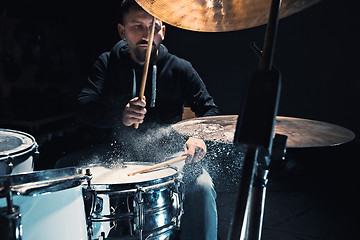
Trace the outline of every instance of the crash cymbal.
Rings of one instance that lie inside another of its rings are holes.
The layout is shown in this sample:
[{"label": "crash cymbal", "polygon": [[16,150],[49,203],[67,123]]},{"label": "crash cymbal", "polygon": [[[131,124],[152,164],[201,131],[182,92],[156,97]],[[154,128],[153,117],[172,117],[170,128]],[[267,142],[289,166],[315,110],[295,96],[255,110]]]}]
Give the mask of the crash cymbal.
[{"label": "crash cymbal", "polygon": [[[288,148],[320,147],[333,146],[345,143],[351,141],[355,136],[353,132],[345,128],[332,124],[319,121],[298,118],[277,116],[274,133],[276,133],[288,136],[287,145]],[[233,143],[235,129],[237,122],[237,115],[222,115],[224,116],[203,117],[184,120],[172,125],[172,128],[179,133],[186,136],[190,136],[206,140],[227,143]]]},{"label": "crash cymbal", "polygon": [[[205,32],[222,32],[246,29],[265,24],[268,22],[268,17],[270,10],[271,0],[175,0],[135,0],[139,5],[150,14],[168,24],[181,28],[191,30]],[[321,0],[283,0],[281,5],[279,18],[284,18],[311,6]]]}]

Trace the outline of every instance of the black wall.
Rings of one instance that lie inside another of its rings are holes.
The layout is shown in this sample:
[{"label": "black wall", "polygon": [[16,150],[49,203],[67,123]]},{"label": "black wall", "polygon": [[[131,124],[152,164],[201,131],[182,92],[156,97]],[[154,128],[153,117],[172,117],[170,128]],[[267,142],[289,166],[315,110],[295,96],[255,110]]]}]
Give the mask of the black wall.
[{"label": "black wall", "polygon": [[[359,34],[360,21],[358,17],[358,8],[347,1],[323,1],[305,10],[280,20],[274,63],[282,73],[282,89],[278,115],[312,119],[337,124],[347,128],[359,135],[360,108],[359,93]],[[265,26],[232,32],[210,33],[193,32],[168,26],[164,43],[172,53],[191,61],[207,85],[223,114],[238,114],[242,97],[244,84],[250,73],[258,67],[259,59],[249,46],[252,41],[262,48],[265,31]],[[67,71],[73,74],[71,79],[67,83],[72,90],[73,95],[64,104],[68,104],[71,110],[71,103],[85,78],[90,67],[100,53],[109,49],[118,39],[113,5],[118,1],[94,1],[8,1],[1,4],[3,17],[20,19],[37,24],[45,24],[58,27],[62,29],[58,34],[65,38],[76,62]],[[6,32],[6,28],[2,28],[2,37]],[[47,108],[55,115],[56,110]],[[354,142],[359,144],[357,137]]]},{"label": "black wall", "polygon": [[[348,3],[331,1],[322,1],[316,5],[289,17],[280,20],[274,63],[280,70],[282,74],[282,89],[278,115],[313,119],[340,125],[350,129],[359,135],[360,110],[359,53],[358,44],[360,39],[359,34],[360,21],[358,17],[356,7]],[[265,26],[240,31],[224,33],[200,33],[170,28],[165,42],[173,52],[191,61],[200,73],[224,114],[234,114],[238,113],[244,82],[250,73],[258,67],[259,60],[249,46],[252,41],[262,48],[265,30]]]}]

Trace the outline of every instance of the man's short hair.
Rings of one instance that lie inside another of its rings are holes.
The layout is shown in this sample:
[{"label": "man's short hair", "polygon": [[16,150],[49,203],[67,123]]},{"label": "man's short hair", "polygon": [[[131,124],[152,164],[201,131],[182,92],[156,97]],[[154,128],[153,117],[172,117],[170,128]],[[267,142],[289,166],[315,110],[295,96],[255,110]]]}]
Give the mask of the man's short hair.
[{"label": "man's short hair", "polygon": [[143,10],[138,3],[134,0],[123,0],[120,5],[119,8],[119,16],[118,21],[120,24],[124,24],[125,17],[129,12],[130,8],[133,8],[131,7],[137,8]]}]

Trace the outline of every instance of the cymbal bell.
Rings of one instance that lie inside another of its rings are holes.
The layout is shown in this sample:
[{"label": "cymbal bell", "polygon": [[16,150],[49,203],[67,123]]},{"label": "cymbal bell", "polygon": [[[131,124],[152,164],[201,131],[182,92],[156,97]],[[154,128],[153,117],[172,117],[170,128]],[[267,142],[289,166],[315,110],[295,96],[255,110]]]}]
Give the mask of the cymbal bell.
[{"label": "cymbal bell", "polygon": [[[189,30],[205,32],[221,32],[239,30],[250,28],[262,25],[267,23],[271,4],[271,0],[175,0],[136,0],[137,3],[146,11],[155,17],[173,26]],[[311,6],[321,0],[282,0],[279,18],[284,18]]]},{"label": "cymbal bell", "polygon": [[[313,120],[289,117],[277,116],[276,119],[274,134],[276,133],[288,136],[287,144],[287,148],[323,147],[339,145],[350,141],[354,139],[355,135],[352,131],[337,125]],[[206,140],[227,143],[233,143],[234,135],[237,122],[237,115],[224,115],[220,116],[203,117],[184,120],[172,125],[172,128],[179,133],[186,136],[190,136]]]}]

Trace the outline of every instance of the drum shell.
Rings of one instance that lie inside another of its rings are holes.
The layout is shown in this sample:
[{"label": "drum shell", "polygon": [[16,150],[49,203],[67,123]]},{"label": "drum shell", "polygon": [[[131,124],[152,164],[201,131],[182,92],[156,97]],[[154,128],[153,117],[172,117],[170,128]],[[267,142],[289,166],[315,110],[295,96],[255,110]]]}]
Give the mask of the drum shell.
[{"label": "drum shell", "polygon": [[[46,240],[50,239],[54,240],[73,239],[85,240],[88,239],[84,206],[82,181],[67,179],[62,182],[58,182],[54,185],[50,185],[36,189],[34,192],[32,187],[25,186],[32,183],[24,183],[24,193],[19,185],[16,186],[17,190],[13,190],[13,204],[19,207],[21,216],[22,236],[22,240]],[[5,207],[8,205],[4,197],[0,199],[0,207]],[[10,175],[22,178],[27,178],[25,173],[20,175]],[[10,177],[3,176],[0,180],[8,179],[14,183]],[[49,171],[48,178],[52,177],[53,171]],[[69,186],[69,181],[74,181]],[[46,173],[48,171],[41,171]],[[34,189],[38,187],[37,185]]]},{"label": "drum shell", "polygon": [[5,129],[0,129],[0,142],[3,144],[13,145],[13,147],[9,146],[6,150],[0,151],[0,176],[3,175],[25,173],[33,171],[34,163],[38,156],[38,146],[36,142],[34,137],[29,134],[22,132],[13,130]]},{"label": "drum shell", "polygon": [[[124,239],[139,239],[140,229],[142,235],[148,237],[148,239],[161,239],[172,234],[179,226],[182,213],[182,205],[183,197],[182,184],[180,180],[181,175],[176,172],[175,174],[157,179],[135,183],[119,184],[92,184],[92,188],[96,191],[97,199],[95,209],[91,215],[91,219],[93,230],[93,234],[92,239],[98,239],[103,234],[110,239],[114,237]],[[139,220],[141,215],[140,211],[143,211],[143,220]]]}]

